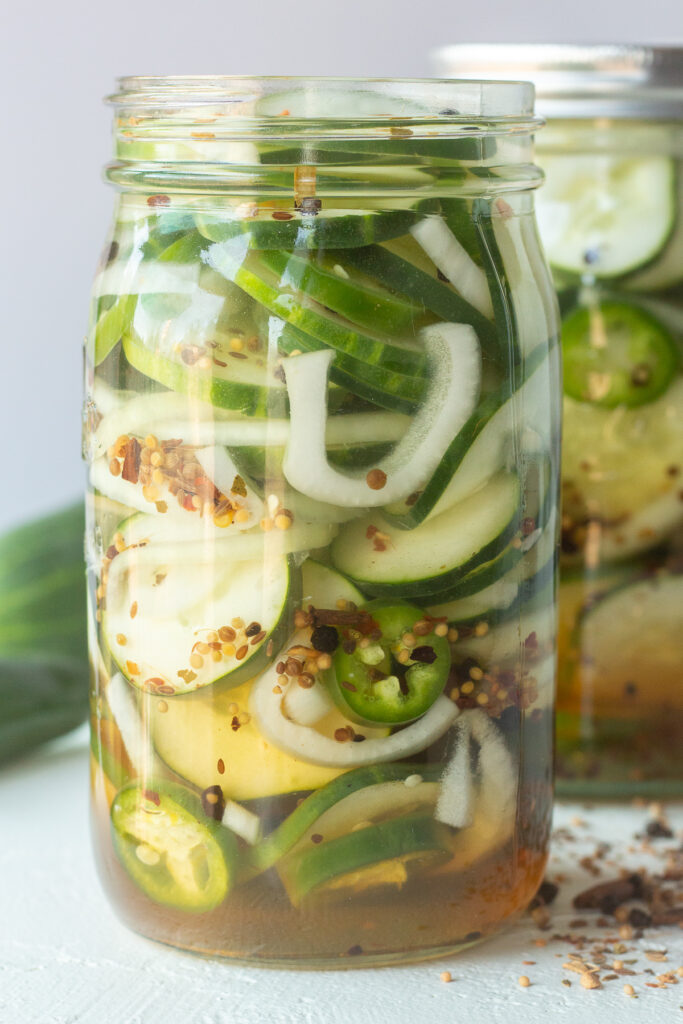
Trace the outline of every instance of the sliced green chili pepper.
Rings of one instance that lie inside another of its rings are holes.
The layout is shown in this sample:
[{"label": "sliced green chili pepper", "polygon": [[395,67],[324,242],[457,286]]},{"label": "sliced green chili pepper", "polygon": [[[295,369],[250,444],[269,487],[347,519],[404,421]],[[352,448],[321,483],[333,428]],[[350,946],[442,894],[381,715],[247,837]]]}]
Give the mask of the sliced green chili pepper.
[{"label": "sliced green chili pepper", "polygon": [[630,409],[653,401],[665,391],[677,373],[679,358],[676,342],[664,325],[649,312],[635,305],[618,302],[605,302],[595,306],[577,309],[564,320],[562,330],[565,393],[575,399],[608,408],[624,405]]},{"label": "sliced green chili pepper", "polygon": [[114,848],[122,864],[132,879],[150,899],[165,906],[197,913],[213,909],[225,899],[234,880],[237,855],[237,844],[234,835],[205,814],[198,796],[185,787],[168,782],[146,781],[144,787],[137,783],[124,787],[117,795],[110,810]]},{"label": "sliced green chili pepper", "polygon": [[361,606],[359,610],[370,614],[377,628],[367,636],[356,639],[352,630],[342,634],[341,642],[334,656],[333,667],[327,676],[331,691],[340,709],[355,721],[362,723],[402,724],[415,720],[428,710],[443,690],[450,668],[450,650],[446,639],[434,632],[435,623],[424,617],[425,613],[415,606],[377,601]]},{"label": "sliced green chili pepper", "polygon": [[351,892],[358,893],[386,885],[400,887],[412,876],[446,860],[451,856],[448,830],[431,816],[415,813],[369,826],[312,847],[281,862],[278,869],[291,902],[296,906],[311,898],[328,897],[347,898]]}]

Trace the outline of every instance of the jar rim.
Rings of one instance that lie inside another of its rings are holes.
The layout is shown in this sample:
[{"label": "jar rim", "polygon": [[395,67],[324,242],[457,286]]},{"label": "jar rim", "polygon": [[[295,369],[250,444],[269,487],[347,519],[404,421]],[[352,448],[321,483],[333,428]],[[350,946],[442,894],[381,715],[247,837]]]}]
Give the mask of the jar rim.
[{"label": "jar rim", "polygon": [[[117,78],[117,91],[105,98],[120,111],[153,112],[159,118],[175,118],[203,106],[219,108],[220,114],[237,127],[239,123],[272,127],[286,114],[289,126],[296,122],[338,125],[345,123],[366,125],[402,121],[433,131],[458,134],[475,119],[532,130],[541,123],[534,115],[534,87],[529,81],[479,79],[312,77],[283,76],[179,75],[162,76],[137,75]],[[284,109],[277,104],[284,99],[290,100]]]},{"label": "jar rim", "polygon": [[530,43],[518,44],[495,43],[491,44],[450,44],[432,51],[432,62],[439,73],[465,79],[475,78],[484,71],[494,81],[514,76],[530,79],[536,87],[537,111],[543,117],[579,118],[602,116],[618,118],[656,117],[678,119],[683,117],[683,45]]}]

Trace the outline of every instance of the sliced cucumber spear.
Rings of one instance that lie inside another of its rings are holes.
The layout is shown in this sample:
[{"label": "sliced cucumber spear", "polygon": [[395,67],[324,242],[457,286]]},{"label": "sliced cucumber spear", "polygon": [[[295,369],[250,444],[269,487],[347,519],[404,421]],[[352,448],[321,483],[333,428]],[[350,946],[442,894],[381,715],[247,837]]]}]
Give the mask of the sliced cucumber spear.
[{"label": "sliced cucumber spear", "polygon": [[283,286],[282,281],[265,266],[256,254],[250,253],[242,238],[238,237],[209,247],[207,258],[210,265],[229,280],[233,281],[273,314],[333,349],[368,363],[407,374],[423,375],[426,365],[424,353],[414,342],[400,343],[396,340],[388,342],[370,334],[363,333],[346,320],[307,297],[304,305],[298,291]]},{"label": "sliced cucumber spear", "polygon": [[437,468],[446,449],[471,414],[478,398],[480,382],[480,350],[474,330],[467,324],[440,324],[424,328],[421,334],[430,361],[431,379],[429,393],[407,432],[391,453],[370,470],[344,473],[329,465],[325,444],[327,374],[333,355],[329,350],[290,358],[287,364],[287,386],[289,395],[291,428],[284,461],[284,473],[292,486],[310,497],[323,501],[333,493],[337,504],[350,507],[375,507],[397,501],[420,489]]},{"label": "sliced cucumber spear", "polygon": [[423,813],[399,817],[364,828],[305,850],[280,864],[279,872],[293,906],[298,906],[311,899],[329,898],[348,899],[350,893],[357,893],[388,885],[400,888],[411,876],[450,859],[449,831],[431,816]]},{"label": "sliced cucumber spear", "polygon": [[344,252],[344,261],[374,278],[388,288],[396,290],[421,304],[445,322],[469,323],[474,327],[485,353],[497,357],[506,353],[500,351],[495,328],[491,321],[450,287],[428,271],[431,265],[425,257],[423,267],[414,261],[422,251],[414,242],[414,248],[401,245],[400,252],[383,245],[370,246]]},{"label": "sliced cucumber spear", "polygon": [[219,243],[238,238],[253,249],[273,250],[353,248],[403,235],[417,219],[418,213],[414,208],[386,210],[356,209],[343,207],[327,208],[310,207],[310,212],[281,204],[277,209],[263,206],[249,211],[249,216],[230,218],[227,209],[225,218],[208,213],[196,213],[195,218],[197,229],[208,240]]},{"label": "sliced cucumber spear", "polygon": [[[410,787],[405,786],[405,779],[417,774],[431,786],[437,781],[441,770],[440,765],[402,764],[390,763],[354,769],[343,774],[309,796],[268,836],[249,854],[249,873],[263,871],[270,867],[302,840],[319,822],[324,823],[329,812],[336,810],[335,816],[338,822],[352,804],[356,819],[349,822],[349,828],[359,820],[368,820],[367,808],[370,801],[376,806],[375,797],[381,789],[383,810],[386,814],[400,803],[397,798],[405,797],[407,801],[413,797]],[[387,786],[391,787],[398,783],[401,788],[392,801],[387,800]],[[325,827],[325,834],[338,835],[344,830],[332,824],[330,828]],[[436,797],[430,792],[431,799]]]}]

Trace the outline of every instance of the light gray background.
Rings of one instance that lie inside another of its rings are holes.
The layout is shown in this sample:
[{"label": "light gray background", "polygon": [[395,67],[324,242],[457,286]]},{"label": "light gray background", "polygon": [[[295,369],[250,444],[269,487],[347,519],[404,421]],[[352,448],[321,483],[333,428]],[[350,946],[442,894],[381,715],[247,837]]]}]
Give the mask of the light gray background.
[{"label": "light gray background", "polygon": [[98,0],[4,0],[0,21],[0,67],[3,79],[0,166],[2,197],[0,260],[1,361],[0,428],[2,432],[0,529],[77,496],[84,480],[79,455],[80,363],[90,281],[108,221],[111,197],[99,170],[108,157],[110,112],[101,105],[101,97],[112,89],[116,75],[131,73],[319,74],[417,76],[429,74],[428,50],[448,42],[602,41],[673,42],[683,35],[680,0],[517,0],[442,2],[438,0],[191,0],[115,0],[108,4]]}]

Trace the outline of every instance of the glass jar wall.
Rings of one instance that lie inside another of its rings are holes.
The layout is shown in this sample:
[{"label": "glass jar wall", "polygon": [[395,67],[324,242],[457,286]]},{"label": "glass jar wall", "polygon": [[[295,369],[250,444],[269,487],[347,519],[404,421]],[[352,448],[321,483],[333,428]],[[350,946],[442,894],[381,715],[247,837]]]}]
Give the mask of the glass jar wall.
[{"label": "glass jar wall", "polygon": [[538,158],[547,179],[537,198],[539,226],[561,301],[564,374],[563,489],[557,736],[557,782],[560,792],[611,796],[683,792],[683,418],[683,49],[609,46],[453,47],[444,51],[437,63],[447,62],[453,74],[477,73],[483,52],[496,73],[534,79],[547,127],[539,137]]},{"label": "glass jar wall", "polygon": [[102,881],[118,913],[135,931],[184,948],[246,961],[295,966],[351,966],[412,960],[464,947],[490,934],[525,908],[543,876],[549,829],[555,656],[554,570],[557,532],[559,363],[555,301],[535,230],[531,189],[539,182],[530,154],[532,90],[516,84],[140,78],[122,80],[116,103],[116,158],[106,173],[118,188],[113,227],[95,280],[86,357],[85,449],[90,482],[87,548],[91,596],[93,833]]}]

